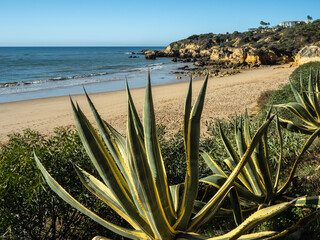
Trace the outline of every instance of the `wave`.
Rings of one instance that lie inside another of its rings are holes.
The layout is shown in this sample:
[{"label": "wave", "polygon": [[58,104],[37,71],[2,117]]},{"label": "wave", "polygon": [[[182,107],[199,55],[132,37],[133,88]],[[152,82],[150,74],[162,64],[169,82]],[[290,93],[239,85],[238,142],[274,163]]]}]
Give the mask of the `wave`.
[{"label": "wave", "polygon": [[[88,84],[92,84],[106,82],[112,82],[116,81],[123,80],[123,78],[113,77],[115,78],[107,79],[97,79],[93,80],[83,79],[79,79],[79,81],[67,81],[62,84],[53,84],[52,85],[53,81],[46,81],[48,82],[39,81],[39,83],[43,83],[41,85],[33,84],[28,82],[23,85],[12,85],[12,88],[1,88],[0,86],[0,96],[9,94],[26,93],[41,91],[46,90],[50,90],[62,88],[78,86],[82,86]],[[36,81],[33,82],[36,83]],[[20,87],[23,86],[25,87]]]},{"label": "wave", "polygon": [[0,88],[15,87],[23,86],[27,85],[36,84],[40,84],[48,82],[55,82],[67,80],[77,79],[94,77],[107,75],[111,73],[104,72],[102,73],[94,73],[77,75],[62,77],[57,77],[45,79],[35,80],[26,81],[16,82],[10,82],[0,83]]},{"label": "wave", "polygon": [[143,67],[134,68],[130,71],[149,71],[160,70],[164,68],[167,63],[156,63],[152,64],[148,64],[147,66]]},{"label": "wave", "polygon": [[[119,71],[117,72],[109,72],[93,73],[74,75],[70,76],[58,77],[43,79],[34,80],[26,81],[12,82],[8,82],[0,83],[0,89],[2,88],[15,87],[19,87],[34,84],[42,84],[48,82],[56,82],[75,79],[79,79],[96,77],[103,76],[110,74],[115,74],[120,73]],[[163,63],[158,63],[154,64],[150,64],[145,67],[135,68],[128,69],[125,65],[121,66],[124,68],[119,68],[119,66],[111,67],[113,66],[102,66],[95,69],[100,69],[100,70],[104,69],[109,70],[107,69],[112,69],[125,70],[125,71],[121,73],[129,73],[141,71],[146,72],[144,71],[155,70],[159,70],[163,68]]]}]

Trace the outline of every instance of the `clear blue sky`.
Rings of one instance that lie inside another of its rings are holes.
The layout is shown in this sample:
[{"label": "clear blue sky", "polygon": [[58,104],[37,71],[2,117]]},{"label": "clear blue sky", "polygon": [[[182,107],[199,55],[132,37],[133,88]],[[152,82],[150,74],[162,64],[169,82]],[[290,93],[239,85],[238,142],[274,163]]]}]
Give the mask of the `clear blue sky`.
[{"label": "clear blue sky", "polygon": [[165,46],[174,41],[182,39],[194,34],[209,33],[221,33],[237,31],[245,31],[251,27],[258,27],[261,20],[268,22],[273,26],[282,21],[291,20],[306,20],[306,16],[310,15],[314,20],[320,18],[320,0],[289,1],[271,0],[267,1],[199,0],[164,0],[160,1],[154,0],[98,0],[0,0],[0,46]]}]

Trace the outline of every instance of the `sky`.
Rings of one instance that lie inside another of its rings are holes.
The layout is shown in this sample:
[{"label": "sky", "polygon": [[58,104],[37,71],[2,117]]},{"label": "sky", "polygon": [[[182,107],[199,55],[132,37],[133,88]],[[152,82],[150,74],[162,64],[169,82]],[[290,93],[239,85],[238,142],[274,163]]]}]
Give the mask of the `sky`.
[{"label": "sky", "polygon": [[194,34],[211,33],[223,33],[236,31],[243,32],[250,28],[259,26],[260,21],[270,22],[271,27],[283,21],[294,20],[307,20],[307,14],[315,20],[320,18],[320,0],[314,0],[269,1],[197,0],[193,1],[189,0],[118,0],[114,1],[108,0],[0,0],[0,46],[165,46],[175,41],[186,38]]}]

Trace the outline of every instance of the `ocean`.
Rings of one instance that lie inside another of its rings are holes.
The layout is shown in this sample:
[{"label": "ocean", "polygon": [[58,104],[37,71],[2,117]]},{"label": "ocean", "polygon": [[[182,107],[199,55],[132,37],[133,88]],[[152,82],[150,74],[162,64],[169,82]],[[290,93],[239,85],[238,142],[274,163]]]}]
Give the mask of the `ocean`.
[{"label": "ocean", "polygon": [[163,49],[163,47],[0,47],[0,103],[10,102],[31,99],[78,94],[83,94],[83,86],[90,93],[105,92],[125,89],[125,81],[127,78],[130,88],[145,87],[147,76],[147,71],[151,72],[152,85],[158,85],[184,81],[188,81],[187,77],[177,80],[174,72],[180,67],[187,65],[186,63],[173,63],[170,58],[158,58],[155,60],[146,60],[144,56],[139,54],[143,49]]}]

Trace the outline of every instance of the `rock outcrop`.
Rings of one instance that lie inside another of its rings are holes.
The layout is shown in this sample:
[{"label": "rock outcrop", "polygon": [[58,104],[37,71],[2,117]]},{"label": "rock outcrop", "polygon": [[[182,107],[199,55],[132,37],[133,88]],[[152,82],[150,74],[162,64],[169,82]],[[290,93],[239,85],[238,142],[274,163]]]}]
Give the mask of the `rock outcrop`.
[{"label": "rock outcrop", "polygon": [[300,65],[308,62],[315,61],[320,61],[320,48],[317,46],[307,46],[303,48],[302,48],[295,57],[295,62]]},{"label": "rock outcrop", "polygon": [[265,49],[263,48],[258,50],[254,48],[250,47],[220,47],[214,46],[208,49],[202,49],[198,46],[194,44],[187,45],[180,49],[176,50],[170,45],[164,50],[148,50],[144,51],[146,59],[154,59],[157,57],[172,57],[174,61],[190,62],[194,62],[196,66],[223,64],[232,66],[245,65],[249,65],[253,66],[260,65],[264,65],[281,64],[289,62],[293,60],[292,58],[286,55],[275,53],[274,51]]}]

